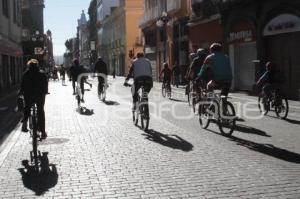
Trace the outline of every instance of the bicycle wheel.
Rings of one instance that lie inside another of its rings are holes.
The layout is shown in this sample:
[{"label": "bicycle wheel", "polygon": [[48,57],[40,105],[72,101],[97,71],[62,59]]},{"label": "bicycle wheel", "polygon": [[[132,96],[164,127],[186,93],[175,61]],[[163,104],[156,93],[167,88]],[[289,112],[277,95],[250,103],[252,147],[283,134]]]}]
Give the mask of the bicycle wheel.
[{"label": "bicycle wheel", "polygon": [[207,111],[209,107],[209,104],[200,104],[198,108],[199,117],[199,121],[201,128],[206,129],[207,129],[210,123],[211,117],[211,116]]},{"label": "bicycle wheel", "polygon": [[148,131],[149,123],[149,119],[150,121],[149,115],[148,104],[143,104],[141,107],[141,111],[140,109],[141,115],[140,113],[141,119],[141,125],[142,129],[146,131],[147,129]]},{"label": "bicycle wheel", "polygon": [[167,95],[168,93],[168,98],[171,99],[171,95],[172,91],[171,90],[171,85],[168,89]]},{"label": "bicycle wheel", "polygon": [[162,85],[162,96],[165,97],[166,97],[166,87],[164,83]]},{"label": "bicycle wheel", "polygon": [[258,98],[258,106],[259,110],[262,114],[267,115],[270,109],[270,104],[268,99],[263,99],[266,98],[261,95],[263,94],[260,94]]},{"label": "bicycle wheel", "polygon": [[284,119],[286,119],[289,111],[289,106],[287,98],[283,97],[285,98],[278,100],[278,102],[276,102],[275,109],[276,114],[279,118]]},{"label": "bicycle wheel", "polygon": [[34,112],[33,111],[32,122],[32,140],[33,152],[32,150],[33,154],[33,161],[35,170],[38,171],[38,166],[39,168],[38,161],[38,152],[37,147],[38,143],[37,145],[38,140],[37,119],[35,110],[33,110]]},{"label": "bicycle wheel", "polygon": [[223,107],[219,107],[224,110],[219,110],[220,113],[223,112],[223,114],[220,114],[218,121],[219,128],[221,132],[221,134],[228,136],[230,136],[233,132],[235,127],[236,121],[236,117],[235,110],[233,104],[227,101],[224,101],[223,103]]}]

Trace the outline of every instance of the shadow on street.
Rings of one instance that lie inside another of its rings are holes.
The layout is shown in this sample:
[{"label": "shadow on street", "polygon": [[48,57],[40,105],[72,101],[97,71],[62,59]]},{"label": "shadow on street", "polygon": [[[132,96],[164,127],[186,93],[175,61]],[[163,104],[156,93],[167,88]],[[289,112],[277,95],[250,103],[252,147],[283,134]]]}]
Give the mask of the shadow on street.
[{"label": "shadow on street", "polygon": [[103,101],[104,104],[108,106],[117,106],[121,104],[115,101],[108,101],[110,100],[106,101],[107,100]]},{"label": "shadow on street", "polygon": [[48,153],[43,153],[43,154],[40,158],[41,163],[40,166],[40,171],[38,172],[35,170],[33,165],[29,165],[29,161],[27,160],[23,160],[22,162],[23,168],[18,169],[22,176],[22,180],[25,187],[33,191],[34,191],[37,196],[40,196],[44,194],[52,188],[55,187],[58,181],[58,176],[56,166],[53,164],[49,164]]},{"label": "shadow on street", "polygon": [[251,150],[267,155],[289,162],[300,164],[300,154],[295,153],[284,149],[279,148],[271,144],[261,144],[235,137],[236,136],[233,136],[229,138],[230,141],[234,141],[235,142],[239,145],[245,147],[246,147]]},{"label": "shadow on street", "polygon": [[143,135],[149,140],[170,148],[177,149],[187,152],[192,151],[193,147],[193,145],[180,137],[176,135],[171,135],[163,134],[154,130],[150,129],[144,134]]},{"label": "shadow on street", "polygon": [[177,102],[181,102],[186,103],[187,101],[188,100],[183,100],[172,98],[169,99],[172,101]]},{"label": "shadow on street", "polygon": [[93,109],[89,109],[85,107],[79,107],[81,108],[77,108],[76,110],[79,114],[89,116],[93,115],[94,113]]},{"label": "shadow on street", "polygon": [[285,119],[286,122],[287,120],[287,122],[292,124],[296,124],[300,125],[300,121],[296,120],[289,119]]},{"label": "shadow on street", "polygon": [[279,148],[271,144],[261,144],[251,141],[240,138],[233,136],[228,137],[217,132],[212,130],[207,130],[215,134],[221,135],[227,138],[231,141],[235,142],[239,145],[245,147],[249,149],[263,154],[268,155],[275,158],[283,160],[288,162],[300,164],[300,154],[295,153],[284,149]]},{"label": "shadow on street", "polygon": [[251,134],[260,135],[258,136],[273,137],[269,135],[265,132],[261,130],[251,127],[250,127],[243,125],[236,125],[235,130],[236,131],[243,133]]}]

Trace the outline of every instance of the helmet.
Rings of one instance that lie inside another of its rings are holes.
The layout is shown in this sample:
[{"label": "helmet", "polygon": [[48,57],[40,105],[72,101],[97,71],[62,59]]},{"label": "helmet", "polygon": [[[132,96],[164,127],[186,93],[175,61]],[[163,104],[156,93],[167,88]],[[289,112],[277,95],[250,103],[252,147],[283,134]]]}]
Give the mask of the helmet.
[{"label": "helmet", "polygon": [[192,60],[198,55],[195,53],[190,53],[189,58],[190,56],[191,61]]},{"label": "helmet", "polygon": [[73,62],[75,65],[79,65],[79,61],[76,57],[73,61]]},{"label": "helmet", "polygon": [[197,51],[197,56],[199,56],[205,54],[205,49],[201,48],[200,47]]},{"label": "helmet", "polygon": [[222,50],[222,45],[219,43],[213,43],[210,47],[210,51],[213,52],[218,52]]},{"label": "helmet", "polygon": [[137,54],[137,58],[139,58],[144,57],[144,53],[142,52],[138,52]]}]

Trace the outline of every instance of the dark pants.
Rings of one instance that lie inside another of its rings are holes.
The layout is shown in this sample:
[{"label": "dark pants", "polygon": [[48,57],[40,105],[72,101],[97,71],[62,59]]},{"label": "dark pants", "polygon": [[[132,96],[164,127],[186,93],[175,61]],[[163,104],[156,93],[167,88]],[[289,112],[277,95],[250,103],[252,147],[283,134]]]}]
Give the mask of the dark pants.
[{"label": "dark pants", "polygon": [[98,93],[101,93],[103,90],[104,82],[104,78],[100,76],[98,76]]},{"label": "dark pants", "polygon": [[208,82],[207,86],[207,90],[209,91],[213,91],[215,89],[221,89],[221,95],[226,96],[228,96],[229,91],[231,86],[231,82],[230,80],[226,81],[228,80],[221,81],[211,80],[212,81]]},{"label": "dark pants", "polygon": [[163,81],[164,85],[166,83],[169,90],[171,90],[171,78],[164,78]]},{"label": "dark pants", "polygon": [[72,81],[73,93],[75,93],[76,80],[71,79],[73,80]]},{"label": "dark pants", "polygon": [[177,88],[178,88],[179,84],[179,75],[174,75],[174,83]]},{"label": "dark pants", "polygon": [[138,100],[138,91],[143,85],[144,87],[144,92],[146,92],[148,94],[151,90],[151,89],[153,86],[153,81],[151,77],[146,76],[143,76],[139,77],[135,79],[134,80],[134,84],[132,90],[133,94],[132,92],[133,98],[133,103],[136,103]]},{"label": "dark pants", "polygon": [[27,125],[28,118],[29,118],[32,104],[35,103],[37,104],[37,109],[38,123],[38,127],[41,132],[45,132],[45,115],[44,108],[45,100],[45,96],[37,98],[38,99],[32,99],[31,97],[25,96],[24,97],[25,104],[24,113],[23,124],[26,125]]}]

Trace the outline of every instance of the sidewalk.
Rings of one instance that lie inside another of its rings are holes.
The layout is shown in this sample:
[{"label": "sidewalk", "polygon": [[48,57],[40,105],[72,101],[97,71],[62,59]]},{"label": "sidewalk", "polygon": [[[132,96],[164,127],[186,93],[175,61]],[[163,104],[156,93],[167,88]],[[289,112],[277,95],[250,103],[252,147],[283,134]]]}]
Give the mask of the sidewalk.
[{"label": "sidewalk", "polygon": [[18,124],[23,114],[16,112],[17,100],[18,89],[16,88],[11,90],[7,95],[0,98],[0,147],[6,138]]}]

